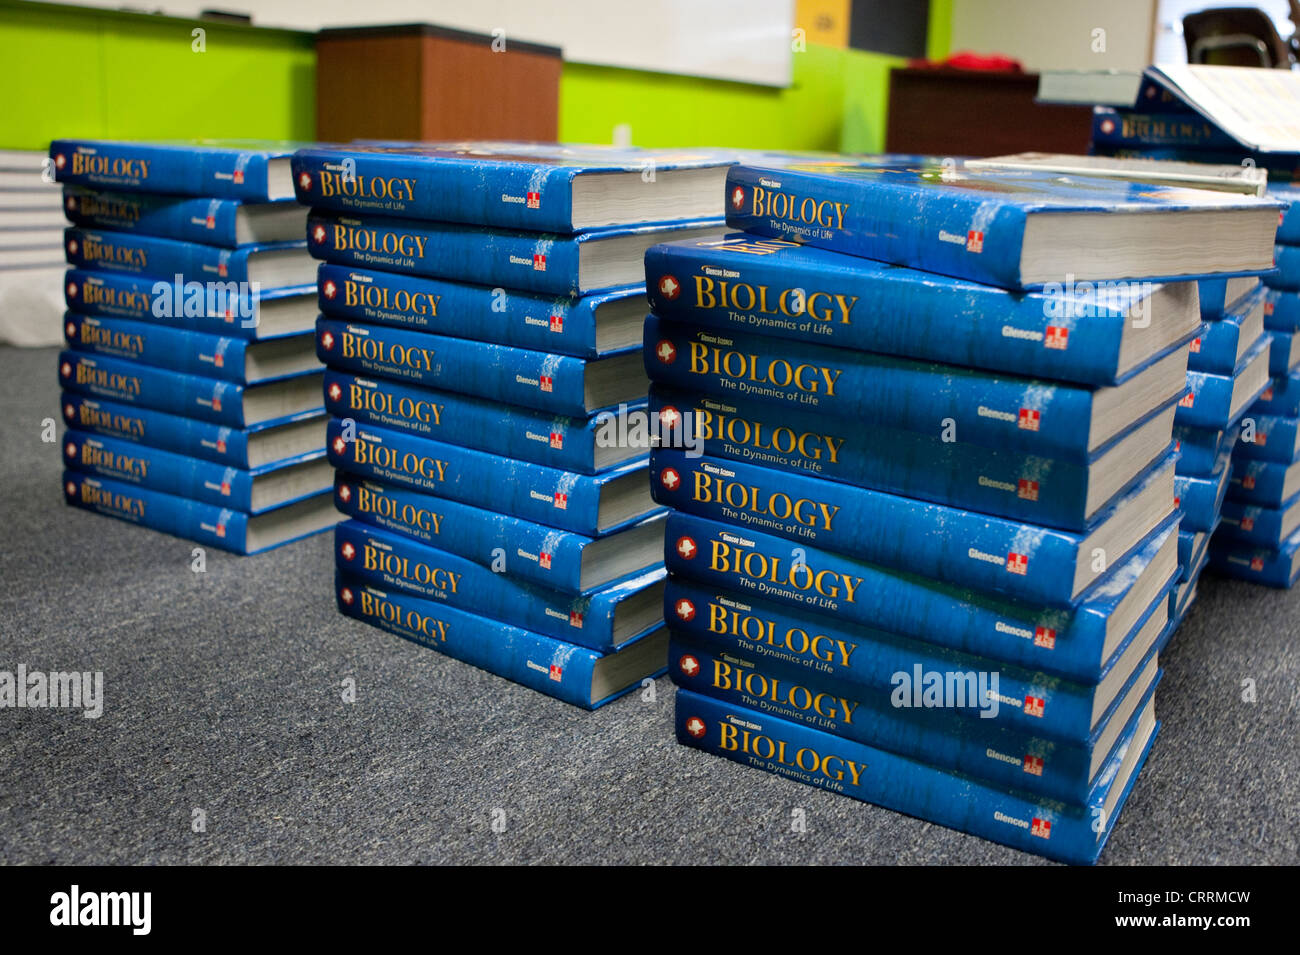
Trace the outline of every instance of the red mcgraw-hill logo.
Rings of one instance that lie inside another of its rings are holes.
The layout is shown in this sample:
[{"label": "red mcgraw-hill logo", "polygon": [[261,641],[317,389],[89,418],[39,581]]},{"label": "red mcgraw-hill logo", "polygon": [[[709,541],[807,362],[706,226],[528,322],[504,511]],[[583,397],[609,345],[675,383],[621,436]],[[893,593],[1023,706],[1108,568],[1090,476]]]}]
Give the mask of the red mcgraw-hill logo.
[{"label": "red mcgraw-hill logo", "polygon": [[222,401],[220,395],[214,395],[212,399],[212,410],[219,412],[222,410]]},{"label": "red mcgraw-hill logo", "polygon": [[671,491],[675,490],[680,486],[681,480],[679,473],[674,468],[665,467],[660,475],[660,482],[667,490]]},{"label": "red mcgraw-hill logo", "polygon": [[216,525],[216,535],[221,538],[224,538],[226,533],[226,527],[224,523],[220,523]]},{"label": "red mcgraw-hill logo", "polygon": [[730,196],[730,201],[732,208],[739,210],[743,208],[746,200],[746,193],[743,187],[737,186],[732,189]]},{"label": "red mcgraw-hill logo", "polygon": [[1031,501],[1037,501],[1039,496],[1039,482],[1021,478],[1018,482],[1017,493],[1019,498]]},{"label": "red mcgraw-hill logo", "polygon": [[665,274],[658,281],[657,286],[659,293],[666,299],[670,301],[675,300],[681,294],[681,287],[680,283],[676,277],[670,274]]},{"label": "red mcgraw-hill logo", "polygon": [[546,255],[539,253],[535,253],[532,258],[533,264],[532,266],[534,271],[546,271]]},{"label": "red mcgraw-hill logo", "polygon": [[220,493],[224,496],[229,496],[231,490],[231,486],[229,481],[222,481],[220,488]]},{"label": "red mcgraw-hill logo", "polygon": [[540,192],[527,192],[526,197],[526,209],[540,209]]},{"label": "red mcgraw-hill logo", "polygon": [[1050,821],[1042,819],[1038,817],[1033,817],[1031,824],[1031,835],[1045,839],[1050,839],[1052,824]]},{"label": "red mcgraw-hill logo", "polygon": [[1242,487],[1247,490],[1253,490],[1256,486],[1256,479],[1254,475],[1243,475],[1242,482]]},{"label": "red mcgraw-hill logo", "polygon": [[1179,407],[1183,407],[1190,408],[1194,406],[1195,394],[1189,391],[1181,397],[1178,403]]},{"label": "red mcgraw-hill logo", "polygon": [[693,619],[696,613],[696,608],[692,601],[687,598],[681,598],[674,604],[674,611],[678,618],[684,621],[689,621]]},{"label": "red mcgraw-hill logo", "polygon": [[1044,715],[1045,699],[1027,695],[1024,700],[1024,712],[1028,715],[1040,718]]},{"label": "red mcgraw-hill logo", "polygon": [[1240,529],[1243,531],[1253,531],[1255,524],[1254,518],[1249,516],[1242,516],[1240,523]]},{"label": "red mcgraw-hill logo", "polygon": [[545,552],[540,552],[539,557],[539,564],[542,569],[551,569],[552,563],[552,557],[551,553]]},{"label": "red mcgraw-hill logo", "polygon": [[348,561],[353,560],[356,555],[356,550],[353,544],[349,541],[344,541],[340,548],[340,552],[344,559]]},{"label": "red mcgraw-hill logo", "polygon": [[298,184],[300,189],[305,192],[310,190],[312,187],[312,177],[308,172],[304,171],[298,176]]},{"label": "red mcgraw-hill logo", "polygon": [[1035,431],[1036,432],[1040,430],[1041,411],[1025,408],[1020,408],[1018,416],[1018,427],[1023,430]]},{"label": "red mcgraw-hill logo", "polygon": [[541,391],[548,392],[553,392],[553,376],[543,376],[539,377],[539,385]]},{"label": "red mcgraw-hill logo", "polygon": [[1275,307],[1275,303],[1270,300],[1265,303],[1265,315],[1270,315],[1274,314]]},{"label": "red mcgraw-hill logo", "polygon": [[969,230],[966,245],[966,251],[974,253],[982,253],[984,241],[984,232],[976,230]]},{"label": "red mcgraw-hill logo", "polygon": [[1267,433],[1261,430],[1256,432],[1254,444],[1262,446],[1267,445]]},{"label": "red mcgraw-hill logo", "polygon": [[569,626],[580,629],[583,628],[584,620],[583,614],[577,610],[571,609],[569,615]]},{"label": "red mcgraw-hill logo", "polygon": [[1200,337],[1193,339],[1190,345],[1190,353],[1199,353],[1201,350],[1202,341]]},{"label": "red mcgraw-hill logo", "polygon": [[1069,333],[1069,329],[1062,326],[1055,326],[1049,325],[1046,330],[1044,337],[1044,347],[1055,350],[1064,350],[1068,347]]},{"label": "red mcgraw-hill logo", "polygon": [[317,224],[312,231],[312,237],[313,241],[319,244],[325,242],[327,235],[327,230],[323,224]]},{"label": "red mcgraw-hill logo", "polygon": [[1026,575],[1028,558],[1027,555],[1013,552],[1009,552],[1006,559],[1006,571],[1020,575]]},{"label": "red mcgraw-hill logo", "polygon": [[223,438],[218,438],[216,442],[216,448],[218,452],[222,454],[226,453],[227,447],[226,442]]},{"label": "red mcgraw-hill logo", "polygon": [[674,344],[670,341],[666,339],[662,339],[657,344],[655,348],[655,355],[662,364],[668,365],[674,362],[677,354],[677,350]]},{"label": "red mcgraw-hill logo", "polygon": [[680,658],[679,663],[679,667],[682,673],[693,678],[700,670],[700,665],[697,659],[693,655],[687,654]]},{"label": "red mcgraw-hill logo", "polygon": [[553,449],[563,449],[563,433],[561,432],[551,431],[549,438],[549,446]]},{"label": "red mcgraw-hill logo", "polygon": [[677,554],[682,558],[686,560],[694,559],[698,552],[698,548],[696,543],[690,536],[682,536],[677,541],[675,547]]},{"label": "red mcgraw-hill logo", "polygon": [[235,169],[233,172],[233,182],[236,184],[242,184],[244,181],[244,171],[241,169]]},{"label": "red mcgraw-hill logo", "polygon": [[549,318],[549,330],[553,333],[562,333],[564,328],[564,323],[562,315],[551,315]]},{"label": "red mcgraw-hill logo", "polygon": [[1026,754],[1024,758],[1022,767],[1024,772],[1037,776],[1042,776],[1044,768],[1044,761],[1042,757]]},{"label": "red mcgraw-hill logo", "polygon": [[553,495],[553,503],[555,508],[560,509],[567,509],[568,494],[564,492],[558,492]]},{"label": "red mcgraw-hill logo", "polygon": [[558,682],[562,681],[563,669],[559,664],[551,664],[549,667],[549,678],[553,681]]},{"label": "red mcgraw-hill logo", "polygon": [[224,261],[218,262],[218,275],[221,277],[227,277],[228,273],[228,264]]},{"label": "red mcgraw-hill logo", "polygon": [[1052,628],[1041,626],[1035,627],[1034,645],[1036,646],[1048,649],[1055,649],[1056,631]]},{"label": "red mcgraw-hill logo", "polygon": [[205,220],[205,227],[210,230],[215,229],[215,216],[212,215],[208,215]]},{"label": "red mcgraw-hill logo", "polygon": [[327,280],[322,287],[322,291],[325,297],[330,300],[334,299],[337,293],[337,285],[331,280]]},{"label": "red mcgraw-hill logo", "polygon": [[1255,572],[1262,572],[1264,568],[1264,560],[1260,557],[1256,556],[1251,558],[1250,565],[1250,569]]}]

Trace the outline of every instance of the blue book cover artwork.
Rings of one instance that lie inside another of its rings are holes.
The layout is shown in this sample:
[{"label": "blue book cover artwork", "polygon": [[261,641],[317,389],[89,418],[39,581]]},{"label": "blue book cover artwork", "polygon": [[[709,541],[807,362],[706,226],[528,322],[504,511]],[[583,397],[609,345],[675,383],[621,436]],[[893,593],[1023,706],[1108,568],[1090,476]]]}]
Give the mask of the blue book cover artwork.
[{"label": "blue book cover artwork", "polygon": [[1300,576],[1300,529],[1284,540],[1279,548],[1263,548],[1216,536],[1210,546],[1210,566],[1220,574],[1280,589],[1291,588]]},{"label": "blue book cover artwork", "polygon": [[1114,504],[1091,533],[1071,533],[831,481],[662,448],[651,455],[650,484],[656,501],[676,510],[783,537],[797,545],[806,544],[976,590],[1054,606],[1067,606],[1174,518],[1172,453]]},{"label": "blue book cover artwork", "polygon": [[1190,339],[1199,327],[1194,283],[1170,283],[1165,285],[1080,283],[1046,293],[1017,294],[995,287],[831,252],[793,242],[735,233],[714,239],[686,240],[653,245],[645,256],[646,286],[654,312],[664,318],[724,333],[752,333],[781,339],[1020,374],[1029,369],[1047,379],[1095,385],[1116,384],[1144,365],[1150,357]]},{"label": "blue book cover artwork", "polygon": [[257,290],[234,283],[176,283],[174,276],[163,279],[92,270],[70,269],[65,276],[64,295],[68,310],[81,314],[146,322],[189,331],[255,340],[275,338],[311,330],[316,312],[308,308],[305,321],[265,320],[268,314],[277,314],[277,310],[302,311],[302,306],[315,291],[315,285],[299,285],[270,290]]},{"label": "blue book cover artwork", "polygon": [[85,139],[65,139],[52,141],[49,152],[57,181],[99,189],[124,190],[203,197],[266,201],[294,198],[289,158],[295,147],[291,144],[245,141],[199,140],[191,142],[128,142]]},{"label": "blue book cover artwork", "polygon": [[738,707],[681,689],[676,696],[676,736],[680,743],[825,790],[845,795],[1071,865],[1095,863],[1143,763],[1159,727],[1149,702],[1126,728],[1086,805],[1067,804],[981,782],[975,779],[751,709]]},{"label": "blue book cover artwork", "polygon": [[70,222],[84,229],[118,231],[231,248],[263,241],[306,241],[306,210],[290,199],[264,203],[251,203],[244,200],[197,197],[189,198],[162,194],[96,191],[70,186],[64,188],[64,211]]},{"label": "blue book cover artwork", "polygon": [[[371,378],[327,368],[324,378],[326,410],[335,417],[406,431],[427,438],[563,470],[592,474],[644,456],[644,449],[615,447],[597,437],[603,425],[600,417],[583,418],[557,415],[525,408],[504,405],[490,399],[404,385],[385,378]],[[645,412],[646,401],[629,403],[628,412]]]},{"label": "blue book cover artwork", "polygon": [[1281,548],[1283,544],[1300,526],[1300,493],[1275,508],[1246,504],[1233,500],[1225,500],[1222,507],[1220,524],[1216,534],[1219,539],[1242,543],[1273,550]]},{"label": "blue book cover artwork", "polygon": [[586,359],[376,325],[351,324],[321,316],[317,323],[317,355],[327,366],[361,375],[374,375],[421,386],[438,388],[559,415],[584,418],[603,408],[644,399],[648,388],[639,347],[598,359]]},{"label": "blue book cover artwork", "polygon": [[67,263],[73,268],[167,280],[200,283],[213,282],[254,284],[271,289],[299,286],[312,280],[316,271],[311,259],[304,254],[305,241],[290,241],[249,245],[233,249],[144,235],[70,227],[65,230],[64,243]]},{"label": "blue book cover artwork", "polygon": [[329,494],[318,495],[262,515],[255,515],[77,471],[65,470],[63,474],[63,491],[68,504],[222,550],[243,554],[253,554],[321,532],[337,523],[338,517],[331,507]]},{"label": "blue book cover artwork", "polygon": [[334,500],[341,513],[362,523],[401,534],[518,579],[572,595],[585,595],[619,580],[642,574],[663,564],[664,515],[656,514],[620,532],[596,539],[400,487],[372,481],[340,471],[335,476]]},{"label": "blue book cover artwork", "polygon": [[626,286],[640,278],[640,268],[629,264],[632,257],[639,263],[645,248],[657,241],[716,234],[721,226],[715,219],[689,220],[666,225],[616,227],[570,235],[478,228],[448,223],[367,216],[361,219],[330,215],[315,209],[308,219],[308,247],[313,256],[335,264],[460,281],[550,296],[575,297]]},{"label": "blue book cover artwork", "polygon": [[281,423],[262,424],[247,428],[237,428],[69,392],[61,394],[62,417],[69,428],[136,443],[210,461],[233,468],[248,469],[287,459],[325,446],[326,416],[319,410],[300,413]]},{"label": "blue book cover artwork", "polygon": [[591,145],[486,142],[376,143],[304,147],[293,156],[294,185],[300,202],[323,209],[546,232],[571,233],[596,227],[690,217],[721,217],[726,158],[715,150],[652,150]]},{"label": "blue book cover artwork", "polygon": [[[1273,258],[1264,246],[1272,241],[1282,203],[1212,191],[1064,175],[1040,170],[972,170],[931,157],[880,159],[838,158],[731,167],[727,179],[727,225],[753,234],[782,239],[1012,289],[1033,288],[1064,281],[1069,274],[1077,280],[1153,279],[1257,271],[1269,268]],[[1171,240],[1201,213],[1235,214],[1258,227],[1239,250],[1238,268],[1223,268],[1221,256],[1188,256],[1179,262],[1157,257],[1143,268],[1139,251],[1109,265],[1099,261],[1096,247],[1082,238],[1088,227],[1109,226],[1117,237],[1132,228],[1159,244]],[[1143,216],[1164,216],[1149,222]]]},{"label": "blue book cover artwork", "polygon": [[382,589],[405,592],[605,653],[664,625],[662,613],[665,571],[661,566],[579,597],[520,581],[446,551],[426,546],[404,535],[391,533],[354,521],[344,521],[335,530],[336,567]]},{"label": "blue book cover artwork", "polygon": [[665,673],[667,634],[661,628],[624,645],[620,650],[606,654],[435,602],[392,591],[385,591],[341,571],[335,577],[337,607],[344,614],[547,695],[586,709],[595,709],[642,685],[642,681]]},{"label": "blue book cover artwork", "polygon": [[[665,562],[670,574],[797,609],[805,613],[897,633],[971,653],[988,656],[1076,681],[1096,683],[1131,634],[1137,631],[1160,606],[1177,576],[1177,536],[1170,528],[1151,541],[1083,599],[1071,608],[1050,608],[987,595],[811,547],[792,547],[790,541],[675,512],[669,514],[666,530]],[[701,608],[678,602],[666,614],[671,627],[698,614]]]},{"label": "blue book cover artwork", "polygon": [[375,323],[539,351],[592,358],[637,344],[645,310],[645,286],[640,283],[576,298],[535,295],[511,290],[322,263],[318,271],[319,309],[328,316],[356,323]]},{"label": "blue book cover artwork", "polygon": [[282,462],[254,469],[239,469],[127,441],[71,430],[63,436],[63,461],[67,468],[231,509],[257,514],[329,491],[332,486],[332,477],[322,449]]},{"label": "blue book cover artwork", "polygon": [[1183,395],[1187,357],[1181,349],[1172,350],[1131,385],[1099,389],[789,341],[741,333],[721,334],[666,321],[651,313],[644,326],[644,364],[651,382],[724,400],[745,399],[771,406],[776,415],[784,408],[842,418],[889,421],[890,425],[930,435],[945,425],[963,442],[1072,462],[1088,462],[1111,440]]},{"label": "blue book cover artwork", "polygon": [[661,509],[649,494],[645,460],[632,462],[591,476],[561,470],[415,436],[410,433],[371,426],[351,426],[337,418],[330,419],[327,438],[329,461],[337,468],[373,480],[403,486],[439,497],[595,538],[616,532]]},{"label": "blue book cover artwork", "polygon": [[865,429],[860,420],[833,418],[822,414],[776,408],[757,402],[729,398],[725,402],[655,385],[651,388],[650,407],[669,446],[679,447],[692,438],[705,454],[733,461],[749,462],[787,472],[814,476],[1031,523],[1078,531],[1094,527],[1102,512],[1171,448],[1172,407],[1131,430],[1122,440],[1113,441],[1105,455],[1086,465],[948,440],[940,428],[927,435],[875,421]]}]

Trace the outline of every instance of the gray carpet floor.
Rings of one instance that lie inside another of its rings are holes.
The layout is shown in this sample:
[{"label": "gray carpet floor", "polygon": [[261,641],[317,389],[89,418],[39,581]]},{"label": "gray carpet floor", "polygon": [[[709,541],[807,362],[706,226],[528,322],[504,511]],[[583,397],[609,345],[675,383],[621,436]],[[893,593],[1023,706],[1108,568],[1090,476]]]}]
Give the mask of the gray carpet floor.
[{"label": "gray carpet floor", "polygon": [[[673,687],[661,678],[652,700],[636,694],[589,714],[343,617],[331,602],[331,539],[324,535],[251,559],[208,552],[205,574],[190,571],[191,544],[63,505],[59,444],[41,442],[41,421],[58,415],[54,350],[0,350],[0,669],[104,671],[104,714],[95,721],[66,710],[0,709],[0,863],[1037,863],[1041,860],[924,822],[790,782],[679,746],[672,738]],[[1191,615],[1170,646],[1156,706],[1164,727],[1101,860],[1107,864],[1300,863],[1300,596],[1207,577]],[[791,831],[794,809],[806,812],[806,832]],[[355,679],[357,702],[344,703],[342,683]],[[1242,701],[1242,681],[1255,680],[1256,702]],[[194,810],[203,810],[206,831],[194,832]]]}]

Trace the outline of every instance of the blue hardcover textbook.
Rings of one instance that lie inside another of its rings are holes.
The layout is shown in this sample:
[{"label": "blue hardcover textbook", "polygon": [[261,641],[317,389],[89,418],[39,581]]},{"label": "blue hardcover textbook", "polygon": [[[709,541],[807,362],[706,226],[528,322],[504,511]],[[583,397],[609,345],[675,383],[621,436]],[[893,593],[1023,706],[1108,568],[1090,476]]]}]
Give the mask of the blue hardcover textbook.
[{"label": "blue hardcover textbook", "polygon": [[69,313],[64,316],[64,335],[69,347],[82,352],[130,360],[184,374],[196,375],[244,384],[256,384],[291,377],[319,369],[320,365],[315,355],[314,338],[310,333],[261,341],[207,334],[150,323]]},{"label": "blue hardcover textbook", "polygon": [[335,476],[334,498],[339,511],[362,523],[409,536],[429,546],[444,550],[515,578],[571,595],[585,595],[622,579],[640,575],[662,564],[665,516],[656,514],[615,534],[596,539],[400,487],[371,481],[342,471]]},{"label": "blue hardcover textbook", "polygon": [[[793,607],[817,620],[825,617],[908,636],[958,650],[996,658],[1080,682],[1097,683],[1128,637],[1161,607],[1177,575],[1177,536],[1170,528],[1152,540],[1082,600],[1070,608],[1051,608],[995,597],[811,547],[792,547],[790,541],[673,511],[666,525],[665,563],[670,573],[707,585]],[[701,608],[678,602],[667,613],[668,623],[693,617]]]},{"label": "blue hardcover textbook", "polygon": [[1287,463],[1234,457],[1231,463],[1231,475],[1226,495],[1243,503],[1267,507],[1280,507],[1300,492],[1300,462]]},{"label": "blue hardcover textbook", "polygon": [[305,241],[278,242],[244,246],[232,249],[145,235],[70,227],[65,230],[64,243],[67,261],[72,268],[92,270],[188,283],[216,282],[254,285],[270,290],[304,285],[314,280],[316,268],[311,258],[304,253]]},{"label": "blue hardcover textbook", "polygon": [[711,150],[652,150],[578,144],[484,142],[376,143],[304,147],[292,157],[294,184],[300,202],[323,209],[546,232],[570,233],[607,226],[722,216],[722,192],[728,160]]},{"label": "blue hardcover textbook", "polygon": [[[326,410],[336,417],[405,431],[431,439],[577,473],[592,474],[644,457],[646,449],[613,439],[603,417],[571,417],[501,404],[490,399],[404,385],[385,378],[364,377],[328,368],[324,376]],[[628,403],[628,413],[645,413],[646,400]]]},{"label": "blue hardcover textbook", "polygon": [[721,401],[653,385],[650,396],[650,411],[659,423],[662,443],[681,448],[692,435],[704,454],[732,461],[749,462],[788,472],[808,475],[1031,523],[1077,531],[1091,528],[1116,497],[1133,485],[1171,446],[1172,406],[1111,443],[1105,453],[1086,465],[963,443],[938,428],[929,436],[875,420],[869,429],[859,420],[835,418],[822,414],[776,408],[753,401],[728,398]]},{"label": "blue hardcover textbook", "polygon": [[[960,772],[982,781],[1073,804],[1085,803],[1123,729],[1145,694],[1134,688],[1123,715],[1114,717],[1113,732],[1096,741],[1068,744],[1046,739],[1029,730],[1012,730],[977,717],[968,719],[943,710],[946,672],[934,671],[937,680],[928,680],[920,664],[903,674],[908,679],[918,676],[927,687],[935,709],[926,708],[921,696],[928,690],[901,680],[895,693],[831,688],[824,683],[802,684],[798,677],[778,676],[755,661],[713,649],[682,634],[672,634],[668,648],[669,674],[679,687],[730,704],[759,711],[912,759],[921,759],[938,768]],[[971,679],[977,674],[948,671],[952,697],[965,707],[969,696],[981,695]],[[1152,649],[1149,675],[1140,690],[1150,689],[1158,669]],[[997,707],[997,691],[984,686],[984,702]]]},{"label": "blue hardcover textbook", "polygon": [[1292,332],[1272,331],[1271,335],[1272,341],[1269,353],[1269,375],[1275,378],[1281,378],[1287,376],[1300,365],[1300,336]]},{"label": "blue hardcover textbook", "polygon": [[586,709],[598,708],[665,672],[667,633],[661,629],[629,642],[617,651],[602,653],[436,602],[378,588],[354,576],[339,572],[334,580],[338,609],[344,614],[547,695]]},{"label": "blue hardcover textbook", "polygon": [[199,140],[191,142],[130,142],[83,139],[65,139],[52,141],[49,152],[58,182],[94,188],[261,201],[294,198],[289,157],[295,147],[289,144],[246,141]]},{"label": "blue hardcover textbook", "polygon": [[64,389],[80,394],[238,428],[286,422],[304,413],[322,410],[321,374],[309,373],[262,384],[248,385],[174,372],[122,359],[97,356],[66,350],[59,355],[59,382]]},{"label": "blue hardcover textbook", "polygon": [[1215,471],[1207,476],[1196,476],[1179,473],[1175,475],[1175,505],[1182,510],[1181,529],[1197,532],[1212,532],[1217,525],[1221,508],[1228,488],[1228,482],[1231,471],[1228,455],[1222,455]]},{"label": "blue hardcover textbook", "polygon": [[62,441],[65,467],[121,482],[255,515],[328,492],[332,487],[332,472],[321,449],[284,461],[254,469],[239,469],[192,457],[113,438],[69,430]]},{"label": "blue hardcover textbook", "polygon": [[783,537],[796,546],[806,544],[979,591],[1055,606],[1067,606],[1131,555],[1143,542],[1174,519],[1174,456],[1169,455],[1115,502],[1088,533],[1071,533],[835,482],[706,456],[692,458],[680,450],[658,449],[651,454],[650,485],[656,501],[676,510]]},{"label": "blue hardcover textbook", "polygon": [[1122,148],[1174,148],[1194,150],[1202,149],[1228,151],[1240,149],[1240,144],[1217,127],[1193,112],[1144,112],[1124,109],[1118,110],[1098,107],[1093,113],[1092,142],[1099,145]]},{"label": "blue hardcover textbook", "polygon": [[360,375],[374,375],[425,387],[434,387],[558,415],[585,418],[604,408],[644,399],[648,388],[639,347],[601,358],[586,359],[383,326],[353,324],[322,317],[317,322],[317,354],[321,361],[336,369]]},{"label": "blue hardcover textbook", "polygon": [[1199,569],[1203,561],[1211,535],[1211,532],[1183,530],[1180,529],[1178,537],[1178,563],[1180,570],[1179,583],[1184,582],[1190,579]]},{"label": "blue hardcover textbook", "polygon": [[1173,430],[1178,456],[1177,470],[1180,475],[1208,476],[1217,473],[1222,456],[1232,451],[1236,445],[1236,439],[1241,427],[1230,430],[1220,430],[1179,425]]},{"label": "blue hardcover textbook", "polygon": [[809,344],[787,342],[758,335],[714,332],[666,321],[651,313],[644,325],[644,365],[651,382],[720,400],[743,399],[770,406],[776,416],[785,408],[846,419],[888,420],[891,425],[930,435],[947,426],[962,442],[1071,462],[1089,462],[1112,440],[1181,397],[1185,389],[1187,354],[1176,348],[1121,386],[1093,388]]},{"label": "blue hardcover textbook", "polygon": [[1243,412],[1253,404],[1267,388],[1270,380],[1268,370],[1271,337],[1265,334],[1249,350],[1231,374],[1214,374],[1189,370],[1187,374],[1188,391],[1179,402],[1174,421],[1176,425],[1222,430],[1234,429]]},{"label": "blue hardcover textbook", "polygon": [[[738,165],[727,176],[727,225],[758,235],[782,239],[1012,289],[1036,288],[1067,281],[1161,279],[1259,272],[1273,267],[1271,248],[1282,202],[1225,193],[1009,168],[968,169],[953,160],[919,157],[864,159],[843,157],[770,166]],[[1206,246],[1175,255],[1179,237],[1198,222],[1209,228],[1242,228],[1243,239],[1226,258],[1222,249]]]},{"label": "blue hardcover textbook", "polygon": [[639,460],[593,475],[584,475],[416,436],[410,433],[367,425],[351,426],[337,418],[330,419],[327,444],[329,460],[336,468],[376,481],[400,485],[432,495],[594,538],[614,533],[661,509],[653,500],[646,477],[647,463]]},{"label": "blue hardcover textbook", "polygon": [[313,296],[315,285],[300,285],[271,290],[255,290],[237,283],[177,283],[173,275],[166,280],[93,270],[70,269],[65,276],[64,295],[68,310],[82,314],[147,322],[189,331],[255,340],[264,340],[313,331],[317,313]]},{"label": "blue hardcover textbook", "polygon": [[657,242],[718,234],[722,223],[709,219],[684,220],[670,224],[616,227],[570,235],[502,230],[428,221],[367,216],[361,219],[314,210],[308,219],[308,247],[314,257],[336,264],[445,279],[561,297],[577,297],[631,285],[641,280],[644,250]]},{"label": "blue hardcover textbook", "polygon": [[210,504],[77,471],[66,470],[63,475],[65,500],[72,505],[220,549],[242,554],[254,554],[326,530],[340,520],[327,492],[259,515]]},{"label": "blue hardcover textbook", "polygon": [[1242,420],[1242,436],[1233,447],[1235,455],[1247,459],[1273,461],[1288,465],[1300,456],[1300,418],[1257,413],[1253,407]]},{"label": "blue hardcover textbook", "polygon": [[1261,289],[1233,307],[1218,320],[1206,323],[1201,332],[1191,343],[1188,364],[1190,370],[1209,374],[1232,375],[1242,360],[1265,333],[1263,317],[1264,295]]},{"label": "blue hardcover textbook", "polygon": [[1042,856],[1073,864],[1095,864],[1159,728],[1149,701],[1127,726],[1086,805],[1078,806],[1048,800],[985,783],[937,767],[746,708],[738,708],[683,689],[676,696],[676,736],[680,743],[831,792],[839,793]]},{"label": "blue hardcover textbook", "polygon": [[632,347],[640,342],[645,310],[645,286],[639,283],[574,299],[540,296],[509,290],[321,263],[318,273],[319,307],[326,316],[352,322],[381,324],[539,351],[593,358]]},{"label": "blue hardcover textbook", "polygon": [[1261,288],[1261,280],[1256,276],[1241,276],[1232,278],[1219,278],[1201,279],[1197,283],[1202,321],[1210,322],[1219,320],[1249,295]]},{"label": "blue hardcover textbook", "polygon": [[1227,576],[1282,589],[1291,588],[1300,576],[1300,531],[1295,531],[1277,548],[1259,548],[1246,543],[1216,537],[1210,544],[1210,566],[1216,571]]},{"label": "blue hardcover textbook", "polygon": [[1266,507],[1247,504],[1231,499],[1224,501],[1221,514],[1221,522],[1216,534],[1219,539],[1232,541],[1272,550],[1279,550],[1284,543],[1300,526],[1300,493],[1276,507]]},{"label": "blue hardcover textbook", "polygon": [[239,469],[255,469],[325,448],[327,416],[320,410],[302,412],[282,422],[236,428],[65,391],[61,396],[61,406],[65,423],[70,428],[166,450]]},{"label": "blue hardcover textbook", "polygon": [[660,317],[719,332],[760,334],[780,339],[1021,374],[1028,368],[1047,379],[1097,385],[1118,383],[1167,349],[1190,339],[1200,326],[1195,283],[1143,284],[1064,283],[1051,293],[1016,294],[995,287],[835,253],[787,241],[733,233],[721,237],[656,244],[645,254],[645,280],[652,308]]},{"label": "blue hardcover textbook", "polygon": [[1294,332],[1300,330],[1300,293],[1276,289],[1266,289],[1265,320],[1266,328],[1272,331]]},{"label": "blue hardcover textbook", "polygon": [[1275,270],[1262,275],[1262,281],[1270,288],[1293,292],[1300,291],[1300,245],[1277,245],[1275,251]]},{"label": "blue hardcover textbook", "polygon": [[519,581],[507,573],[498,573],[462,557],[356,521],[344,521],[335,530],[336,567],[382,589],[402,591],[605,653],[662,626],[663,595],[666,572],[660,566],[579,597]]},{"label": "blue hardcover textbook", "polygon": [[303,242],[306,236],[306,210],[291,199],[261,203],[242,200],[198,197],[190,198],[151,193],[105,192],[68,186],[64,190],[64,210],[69,221],[84,229],[117,231],[230,248],[256,244],[291,241]]},{"label": "blue hardcover textbook", "polygon": [[1288,204],[1288,208],[1281,214],[1276,239],[1279,244],[1300,245],[1300,187],[1288,184],[1270,183],[1268,191],[1270,196]]},{"label": "blue hardcover textbook", "polygon": [[1284,378],[1275,378],[1268,383],[1251,409],[1252,414],[1265,414],[1286,417],[1300,417],[1300,370],[1294,371]]}]

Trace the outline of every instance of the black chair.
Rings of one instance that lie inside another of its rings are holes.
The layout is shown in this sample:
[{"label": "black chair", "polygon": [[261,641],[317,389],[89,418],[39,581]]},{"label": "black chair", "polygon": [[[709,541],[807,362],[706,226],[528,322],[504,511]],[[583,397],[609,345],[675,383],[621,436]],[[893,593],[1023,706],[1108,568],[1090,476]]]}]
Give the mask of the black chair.
[{"label": "black chair", "polygon": [[[1291,69],[1297,59],[1297,41],[1295,36],[1283,40],[1269,16],[1258,8],[1225,7],[1208,9],[1184,16],[1183,27],[1188,63]],[[1300,17],[1300,1],[1289,0],[1293,23]]]}]

